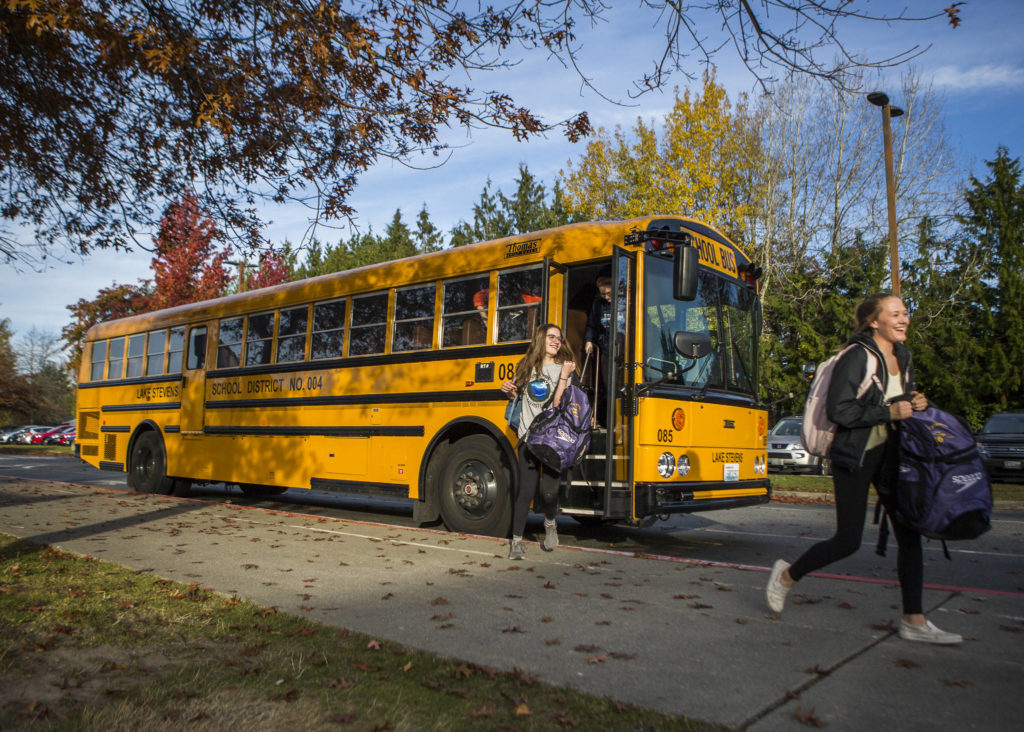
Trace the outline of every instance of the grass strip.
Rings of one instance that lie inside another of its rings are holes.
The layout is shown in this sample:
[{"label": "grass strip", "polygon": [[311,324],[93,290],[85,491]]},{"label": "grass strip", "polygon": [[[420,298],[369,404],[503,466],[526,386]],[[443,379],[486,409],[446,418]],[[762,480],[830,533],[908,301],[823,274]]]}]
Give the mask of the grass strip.
[{"label": "grass strip", "polygon": [[[811,493],[831,494],[833,490],[833,481],[831,476],[820,476],[800,474],[785,474],[771,473],[769,477],[775,490]],[[993,499],[997,502],[1024,502],[1024,485],[1001,483],[992,483]],[[872,498],[874,493],[872,488]]]},{"label": "grass strip", "polygon": [[186,585],[0,534],[0,724],[0,728],[71,730],[201,729],[512,730],[598,729],[607,730],[719,730],[724,728],[663,714],[539,682],[521,670],[507,672],[441,656],[287,614],[193,584]]}]

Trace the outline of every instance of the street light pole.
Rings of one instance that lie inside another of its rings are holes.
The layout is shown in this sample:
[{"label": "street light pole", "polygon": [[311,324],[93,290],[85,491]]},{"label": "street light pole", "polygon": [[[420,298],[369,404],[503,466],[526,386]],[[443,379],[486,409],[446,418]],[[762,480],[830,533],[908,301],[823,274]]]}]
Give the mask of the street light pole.
[{"label": "street light pole", "polygon": [[882,92],[872,92],[867,95],[868,101],[874,105],[881,107],[883,127],[885,167],[888,217],[890,260],[890,271],[892,286],[892,293],[900,297],[900,281],[895,199],[895,184],[892,143],[891,118],[901,116],[904,112],[900,108],[891,106],[887,95]]}]

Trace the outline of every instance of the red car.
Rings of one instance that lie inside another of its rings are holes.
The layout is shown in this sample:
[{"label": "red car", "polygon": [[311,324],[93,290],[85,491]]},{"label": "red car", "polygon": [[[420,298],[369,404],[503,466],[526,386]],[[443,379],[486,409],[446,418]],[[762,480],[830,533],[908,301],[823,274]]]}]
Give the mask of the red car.
[{"label": "red car", "polygon": [[76,429],[74,425],[65,425],[43,437],[42,444],[47,445],[51,444],[66,445],[70,444],[75,440]]},{"label": "red car", "polygon": [[68,424],[63,424],[38,433],[33,434],[30,439],[30,444],[36,445],[45,444],[47,439],[69,428],[73,428],[73,426]]}]

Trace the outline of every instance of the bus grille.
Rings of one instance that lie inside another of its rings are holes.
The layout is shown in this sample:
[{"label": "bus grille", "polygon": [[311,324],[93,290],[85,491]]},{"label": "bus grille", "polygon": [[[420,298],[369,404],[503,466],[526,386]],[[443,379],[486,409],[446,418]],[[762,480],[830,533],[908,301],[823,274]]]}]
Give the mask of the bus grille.
[{"label": "bus grille", "polygon": [[81,411],[78,418],[77,425],[78,432],[77,437],[77,441],[88,440],[95,440],[99,439],[99,411]]},{"label": "bus grille", "polygon": [[99,449],[97,445],[80,445],[80,456],[90,456],[94,457],[98,456]]},{"label": "bus grille", "polygon": [[104,445],[104,452],[103,459],[109,461],[113,461],[116,459],[117,445],[116,435],[109,434],[105,436]]}]

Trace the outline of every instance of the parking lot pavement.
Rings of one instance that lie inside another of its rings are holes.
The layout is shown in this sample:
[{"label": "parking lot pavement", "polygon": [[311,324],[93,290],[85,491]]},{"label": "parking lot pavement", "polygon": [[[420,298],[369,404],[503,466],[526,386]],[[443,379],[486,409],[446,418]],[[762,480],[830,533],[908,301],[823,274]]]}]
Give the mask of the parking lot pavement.
[{"label": "parking lot pavement", "polygon": [[960,647],[941,647],[907,643],[895,636],[890,622],[898,617],[898,590],[889,584],[819,576],[802,592],[794,591],[781,618],[769,614],[762,595],[768,568],[628,555],[611,551],[562,547],[550,554],[529,542],[525,562],[508,562],[506,543],[495,539],[299,515],[293,513],[57,483],[0,481],[0,531],[187,583],[194,583],[288,612],[448,656],[508,670],[519,668],[542,680],[666,712],[740,728],[763,730],[801,729],[820,721],[832,729],[1018,730],[1024,711],[1020,682],[1024,668],[1024,597],[1014,593],[965,593],[925,590],[926,608],[939,625],[968,638]]}]

